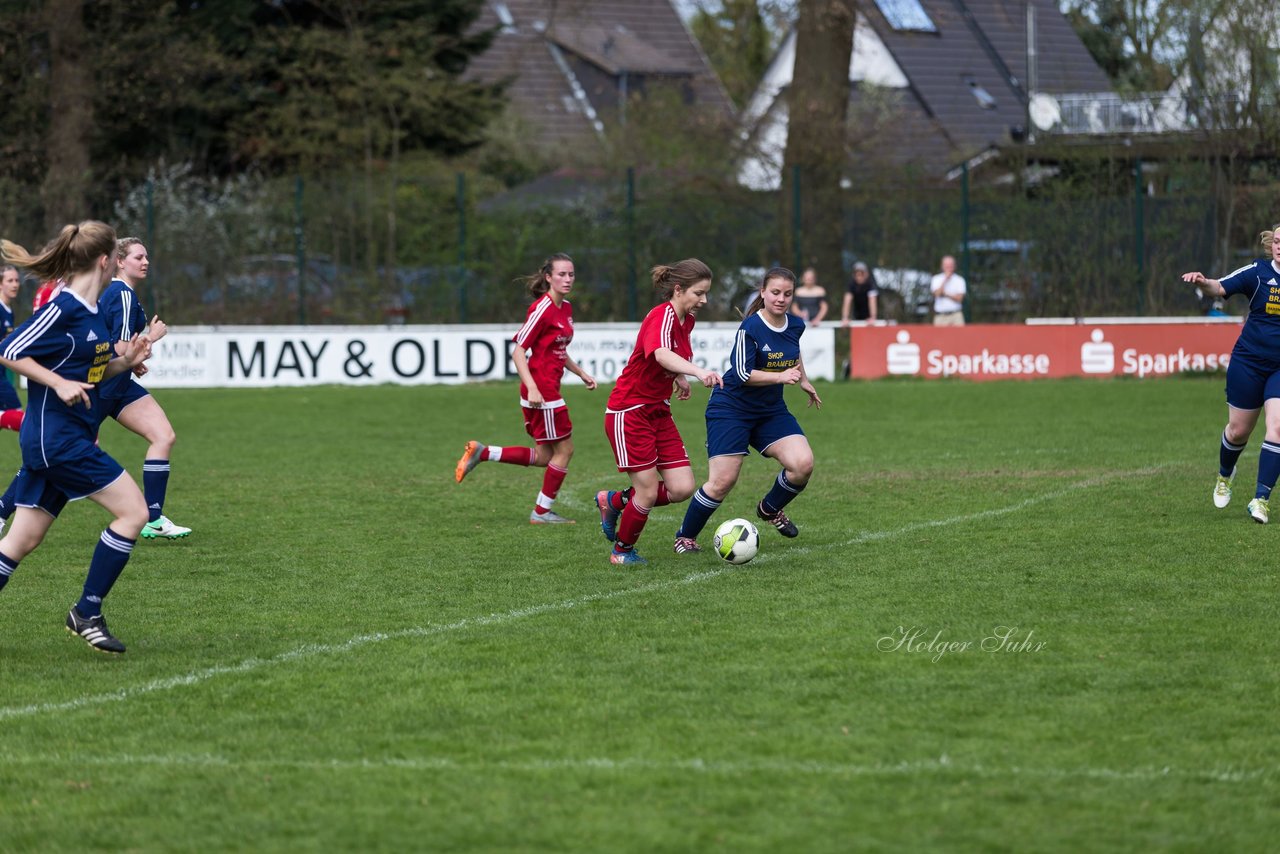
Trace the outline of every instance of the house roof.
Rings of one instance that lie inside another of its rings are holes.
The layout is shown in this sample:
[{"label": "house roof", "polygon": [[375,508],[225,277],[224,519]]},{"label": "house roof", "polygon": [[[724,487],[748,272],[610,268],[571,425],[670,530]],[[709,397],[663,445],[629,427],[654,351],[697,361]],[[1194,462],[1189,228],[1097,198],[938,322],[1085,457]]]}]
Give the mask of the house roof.
[{"label": "house roof", "polygon": [[467,74],[480,80],[508,80],[509,106],[543,148],[552,151],[565,146],[597,143],[608,123],[617,120],[616,106],[625,94],[643,88],[635,78],[685,78],[690,101],[731,117],[732,109],[728,96],[687,27],[668,0],[486,0],[476,24],[478,28],[501,27],[490,49],[473,60]]},{"label": "house roof", "polygon": [[[984,149],[1009,145],[1011,127],[1025,127],[1029,87],[1026,36],[1027,0],[919,0],[920,7],[933,24],[933,31],[896,29],[875,1],[860,4],[850,71],[851,81],[876,83],[876,91],[855,85],[851,98],[851,115],[872,114],[872,103],[893,105],[887,119],[852,141],[856,173],[858,159],[918,164],[927,174],[940,175]],[[1051,94],[1110,91],[1110,83],[1052,0],[1028,0],[1035,16],[1036,50],[1035,91]],[[755,139],[765,159],[778,160],[785,146],[786,122],[784,90],[790,82],[791,67],[772,67],[745,114],[756,122],[744,134]],[[744,163],[744,179],[771,175],[770,163]],[[789,37],[793,64],[795,34]],[[778,56],[783,59],[788,48],[785,43]]]}]

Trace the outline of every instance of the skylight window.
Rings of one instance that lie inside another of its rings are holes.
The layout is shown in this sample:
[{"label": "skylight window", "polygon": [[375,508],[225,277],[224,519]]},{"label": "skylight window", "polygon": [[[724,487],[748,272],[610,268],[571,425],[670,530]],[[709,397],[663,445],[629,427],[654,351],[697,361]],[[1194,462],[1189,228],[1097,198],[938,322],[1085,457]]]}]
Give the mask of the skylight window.
[{"label": "skylight window", "polygon": [[964,79],[973,95],[983,109],[996,109],[998,105],[996,100],[975,78],[966,76]]},{"label": "skylight window", "polygon": [[919,0],[874,0],[877,6],[886,20],[893,29],[898,31],[937,32],[937,27],[925,11]]},{"label": "skylight window", "polygon": [[498,1],[492,4],[495,12],[502,26],[502,32],[507,33],[512,33],[516,31],[515,21],[506,3]]}]

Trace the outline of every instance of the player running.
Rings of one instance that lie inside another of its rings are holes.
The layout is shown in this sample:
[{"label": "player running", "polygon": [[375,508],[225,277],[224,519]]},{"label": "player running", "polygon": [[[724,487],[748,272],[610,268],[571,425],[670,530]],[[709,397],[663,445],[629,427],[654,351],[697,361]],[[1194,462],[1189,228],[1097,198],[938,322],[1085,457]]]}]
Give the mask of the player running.
[{"label": "player running", "polygon": [[601,491],[596,495],[604,536],[615,544],[609,559],[614,564],[644,564],[648,562],[633,550],[653,507],[684,501],[693,491],[695,482],[687,452],[671,414],[670,399],[674,382],[679,400],[688,400],[692,391],[685,375],[694,376],[707,388],[724,385],[719,374],[692,364],[691,334],[696,311],[705,305],[712,278],[711,270],[698,259],[686,259],[670,266],[656,266],[652,272],[653,283],[666,300],[651,310],[642,323],[633,350],[608,401],[605,417],[605,431],[614,452],[619,471],[628,473],[632,486],[624,491]]},{"label": "player running", "polygon": [[735,485],[750,447],[779,462],[783,469],[756,508],[756,515],[776,528],[784,537],[795,538],[800,531],[782,510],[807,486],[813,469],[814,455],[798,422],[788,410],[783,397],[783,385],[798,385],[808,396],[808,405],[821,408],[822,402],[804,370],[799,343],[806,321],[790,312],[796,281],[793,272],[781,267],[770,269],[738,330],[723,387],[712,391],[706,410],[709,474],[707,482],[694,494],[673,544],[677,554],[701,551],[695,539]]},{"label": "player running", "polygon": [[1227,297],[1241,293],[1249,298],[1249,312],[1229,360],[1226,378],[1228,421],[1223,433],[1219,450],[1220,466],[1213,492],[1213,502],[1218,509],[1229,506],[1238,459],[1243,451],[1261,413],[1265,410],[1265,437],[1260,450],[1255,497],[1247,504],[1247,513],[1259,524],[1268,524],[1271,494],[1280,472],[1280,239],[1280,223],[1271,229],[1261,232],[1260,239],[1271,258],[1262,257],[1219,280],[1211,279],[1198,271],[1182,274],[1183,281],[1197,285],[1198,290],[1211,297]]},{"label": "player running", "polygon": [[148,514],[142,492],[121,466],[94,443],[98,426],[98,382],[133,368],[149,355],[149,340],[143,335],[130,340],[120,355],[114,359],[109,334],[98,309],[99,293],[116,269],[116,232],[101,222],[88,221],[66,227],[37,257],[7,241],[0,241],[0,255],[46,278],[64,278],[67,284],[59,295],[0,342],[0,364],[29,378],[30,407],[20,438],[23,466],[18,475],[14,521],[0,541],[0,590],[24,558],[38,546],[67,501],[89,497],[115,517],[98,538],[80,599],[69,611],[65,627],[100,652],[123,654],[126,646],[111,634],[101,613],[102,602],[125,567]]},{"label": "player running", "polygon": [[567,254],[558,253],[549,257],[538,271],[523,280],[534,299],[528,310],[526,321],[513,338],[517,346],[512,353],[512,360],[521,379],[520,396],[526,431],[536,441],[533,449],[523,446],[495,447],[473,440],[467,442],[464,452],[455,469],[455,479],[459,484],[480,462],[491,461],[521,466],[546,467],[542,486],[529,519],[531,524],[562,524],[575,522],[553,511],[552,507],[565,478],[574,450],[569,412],[561,393],[561,379],[566,369],[578,376],[590,391],[597,387],[596,381],[568,355],[567,348],[574,334],[571,304],[567,298],[573,288],[576,274],[572,259]]},{"label": "player running", "polygon": [[[103,409],[100,418],[113,417],[121,425],[145,439],[149,443],[143,467],[143,487],[150,518],[140,535],[146,539],[176,539],[188,536],[192,529],[174,524],[163,512],[170,472],[170,459],[177,436],[164,410],[146,388],[136,381],[132,373],[124,373],[102,385],[100,392]],[[116,352],[120,353],[131,339],[145,331],[153,344],[166,334],[167,328],[157,315],[149,321],[135,289],[149,275],[149,258],[146,248],[137,237],[129,237],[119,240],[117,253],[119,272],[102,294],[99,304]],[[145,366],[139,366],[138,374],[145,373]]]}]

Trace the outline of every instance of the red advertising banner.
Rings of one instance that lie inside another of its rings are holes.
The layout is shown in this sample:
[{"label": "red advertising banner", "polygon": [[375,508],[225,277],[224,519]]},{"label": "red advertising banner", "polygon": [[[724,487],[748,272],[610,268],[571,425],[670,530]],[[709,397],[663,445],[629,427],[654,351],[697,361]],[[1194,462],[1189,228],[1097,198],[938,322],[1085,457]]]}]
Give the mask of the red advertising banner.
[{"label": "red advertising banner", "polygon": [[1225,368],[1241,328],[1238,323],[1081,323],[1061,325],[973,325],[962,327],[937,327],[920,325],[856,327],[850,330],[850,377],[875,378],[887,376],[958,377],[974,380],[1023,379],[1074,376],[1163,376],[1190,371],[1209,371]]}]

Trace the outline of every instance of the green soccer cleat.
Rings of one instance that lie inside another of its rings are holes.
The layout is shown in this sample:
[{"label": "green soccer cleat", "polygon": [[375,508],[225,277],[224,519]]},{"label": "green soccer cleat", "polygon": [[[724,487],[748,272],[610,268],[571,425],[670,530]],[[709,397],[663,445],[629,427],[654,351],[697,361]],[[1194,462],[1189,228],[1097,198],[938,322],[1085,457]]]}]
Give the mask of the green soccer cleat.
[{"label": "green soccer cleat", "polygon": [[166,516],[162,515],[153,522],[148,522],[141,531],[141,537],[147,539],[163,538],[168,539],[175,539],[187,537],[191,532],[190,528],[179,526],[173,523]]}]

